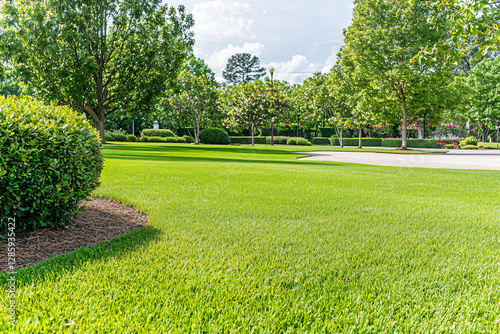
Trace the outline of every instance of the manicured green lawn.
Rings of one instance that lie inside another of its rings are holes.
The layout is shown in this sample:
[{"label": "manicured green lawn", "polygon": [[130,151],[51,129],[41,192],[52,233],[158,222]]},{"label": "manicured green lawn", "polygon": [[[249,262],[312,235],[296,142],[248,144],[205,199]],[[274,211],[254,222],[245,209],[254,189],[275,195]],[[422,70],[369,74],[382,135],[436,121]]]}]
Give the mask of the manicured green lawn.
[{"label": "manicured green lawn", "polygon": [[[17,333],[69,332],[73,333],[108,332],[132,333],[195,332],[314,332],[498,332],[500,309],[500,172],[383,167],[349,164],[301,161],[284,146],[241,147],[136,143],[105,146],[106,159],[101,186],[95,193],[147,210],[151,219],[151,227],[103,244],[50,260],[19,272]],[[1,317],[0,328],[7,329],[7,318]],[[2,303],[9,302],[4,293]]]}]

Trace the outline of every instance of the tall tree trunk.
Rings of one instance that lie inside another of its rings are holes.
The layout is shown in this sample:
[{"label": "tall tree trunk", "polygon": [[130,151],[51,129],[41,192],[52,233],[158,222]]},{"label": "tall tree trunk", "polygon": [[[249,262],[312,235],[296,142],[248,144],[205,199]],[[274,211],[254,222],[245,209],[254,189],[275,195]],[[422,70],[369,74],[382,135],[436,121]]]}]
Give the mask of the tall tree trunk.
[{"label": "tall tree trunk", "polygon": [[197,144],[201,143],[199,141],[199,125],[195,116],[193,119],[193,130],[195,137],[195,144],[199,145]]},{"label": "tall tree trunk", "polygon": [[340,146],[341,147],[343,147],[343,130],[341,127],[340,132],[339,140]]},{"label": "tall tree trunk", "polygon": [[424,139],[424,137],[423,128],[419,128],[421,127],[417,128],[418,132],[418,138],[420,139]]},{"label": "tall tree trunk", "polygon": [[359,144],[358,148],[362,148],[362,129],[360,126],[359,131]]},{"label": "tall tree trunk", "polygon": [[271,146],[275,145],[274,144],[273,131],[273,118],[271,118]]},{"label": "tall tree trunk", "polygon": [[105,118],[103,117],[101,117],[94,121],[96,129],[99,134],[101,138],[101,143],[104,144],[106,143],[105,136],[105,130],[104,126],[105,122]]},{"label": "tall tree trunk", "polygon": [[254,124],[252,123],[251,131],[252,139],[252,146],[254,146]]},{"label": "tall tree trunk", "polygon": [[407,150],[407,109],[405,104],[403,101],[402,106],[403,119],[402,122],[402,144],[401,149],[405,150],[406,148]]}]

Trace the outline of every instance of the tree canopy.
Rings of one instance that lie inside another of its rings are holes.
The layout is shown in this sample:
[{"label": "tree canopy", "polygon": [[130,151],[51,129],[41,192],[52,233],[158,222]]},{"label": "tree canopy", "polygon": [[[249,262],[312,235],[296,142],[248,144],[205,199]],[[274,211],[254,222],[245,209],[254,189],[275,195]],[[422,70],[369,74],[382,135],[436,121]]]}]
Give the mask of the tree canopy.
[{"label": "tree canopy", "polygon": [[225,69],[223,72],[223,77],[228,85],[235,85],[242,84],[258,80],[265,76],[266,69],[260,66],[260,61],[257,56],[253,56],[248,53],[237,53],[229,58]]},{"label": "tree canopy", "polygon": [[194,42],[190,29],[193,24],[192,15],[186,14],[183,5],[177,9],[161,4],[161,0],[89,0],[34,0],[14,0],[3,4],[1,21],[2,29],[1,39],[3,60],[15,64],[14,75],[35,91],[35,95],[43,99],[69,105],[91,117],[104,142],[104,122],[106,116],[118,110],[137,111],[151,109],[156,103],[156,97],[165,91],[170,82],[176,79],[180,69]]}]

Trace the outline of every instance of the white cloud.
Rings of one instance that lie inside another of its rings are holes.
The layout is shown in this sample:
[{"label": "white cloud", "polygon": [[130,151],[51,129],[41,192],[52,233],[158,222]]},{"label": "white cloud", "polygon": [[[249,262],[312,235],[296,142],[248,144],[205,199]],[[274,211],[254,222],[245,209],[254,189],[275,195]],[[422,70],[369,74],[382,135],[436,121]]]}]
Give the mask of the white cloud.
[{"label": "white cloud", "polygon": [[274,78],[280,80],[284,80],[293,84],[300,83],[308,77],[312,76],[316,72],[328,73],[335,63],[336,57],[334,50],[332,47],[332,53],[325,63],[314,63],[309,61],[305,55],[294,55],[291,60],[283,62],[273,62],[268,65],[274,67],[275,71]]},{"label": "white cloud", "polygon": [[199,49],[195,51],[196,56],[201,58],[205,60],[206,64],[216,73],[216,77],[219,81],[223,81],[221,78],[222,72],[225,68],[228,60],[231,56],[237,53],[249,53],[258,57],[260,57],[265,48],[262,43],[246,43],[241,46],[235,46],[231,44],[226,48],[208,55],[202,53]]},{"label": "white cloud", "polygon": [[218,41],[225,38],[242,37],[250,34],[253,19],[250,18],[249,14],[253,8],[248,3],[228,0],[214,0],[200,3],[195,3],[193,9],[193,16],[195,20],[195,24],[193,30],[195,34],[195,38],[197,42]]}]

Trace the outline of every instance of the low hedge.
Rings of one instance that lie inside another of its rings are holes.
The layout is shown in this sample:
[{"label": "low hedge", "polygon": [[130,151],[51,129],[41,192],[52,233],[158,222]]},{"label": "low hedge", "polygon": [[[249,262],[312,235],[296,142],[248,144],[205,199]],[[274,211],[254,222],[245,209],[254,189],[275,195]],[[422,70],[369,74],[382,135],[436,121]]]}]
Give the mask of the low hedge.
[{"label": "low hedge", "polygon": [[[230,137],[231,143],[248,144],[252,144],[252,137],[250,136],[232,136]],[[266,137],[255,136],[254,139],[254,143],[257,144],[266,144]]]},{"label": "low hedge", "polygon": [[444,148],[447,149],[454,149],[455,147],[455,145],[453,144],[448,144],[444,145]]},{"label": "low hedge", "polygon": [[495,142],[496,143],[479,142],[477,146],[480,148],[489,149],[497,149],[497,143]]},{"label": "low hedge", "polygon": [[464,149],[479,149],[479,147],[475,145],[465,145],[460,148]]},{"label": "low hedge", "polygon": [[209,128],[201,131],[199,135],[200,142],[206,144],[227,144],[231,143],[231,140],[227,133],[224,130],[216,128]]},{"label": "low hedge", "polygon": [[312,144],[315,145],[331,145],[330,139],[329,138],[321,137],[315,137],[317,138],[313,138]]},{"label": "low hedge", "polygon": [[[287,136],[274,136],[273,139],[273,144],[286,145],[288,140],[289,139],[291,138]],[[266,139],[266,144],[271,144],[271,137],[269,136],[264,138]]]},{"label": "low hedge", "polygon": [[15,218],[15,228],[21,230],[48,227],[56,227],[65,223],[79,208],[79,203],[88,197],[99,184],[99,179],[103,166],[100,136],[87,119],[68,107],[52,104],[48,105],[29,98],[6,98],[0,95],[0,190],[0,233],[4,234],[9,229],[8,218]]},{"label": "low hedge", "polygon": [[174,133],[170,130],[166,129],[143,129],[141,133],[141,138],[142,136],[153,137],[176,137]]},{"label": "low hedge", "polygon": [[297,138],[289,138],[287,141],[287,145],[297,145]]},{"label": "low hedge", "polygon": [[304,138],[297,138],[296,143],[298,144],[296,145],[308,146],[312,146],[312,143],[306,139]]},{"label": "low hedge", "polygon": [[[362,146],[383,146],[382,143],[383,140],[379,138],[362,138]],[[343,138],[343,145],[346,146],[359,146],[359,138]],[[332,137],[332,145],[337,146],[341,145],[340,144],[340,140],[338,138]]]},{"label": "low hedge", "polygon": [[134,135],[126,135],[126,140],[129,142],[135,142],[137,141],[137,137]]},{"label": "low hedge", "polygon": [[108,132],[106,132],[105,135],[105,140],[106,142],[110,141],[114,141],[115,140],[114,133]]},{"label": "low hedge", "polygon": [[127,141],[127,136],[125,134],[121,133],[113,133],[113,136],[115,141],[119,141],[123,142]]},{"label": "low hedge", "polygon": [[177,137],[176,140],[178,143],[185,143],[187,142],[186,138],[182,137]]}]

